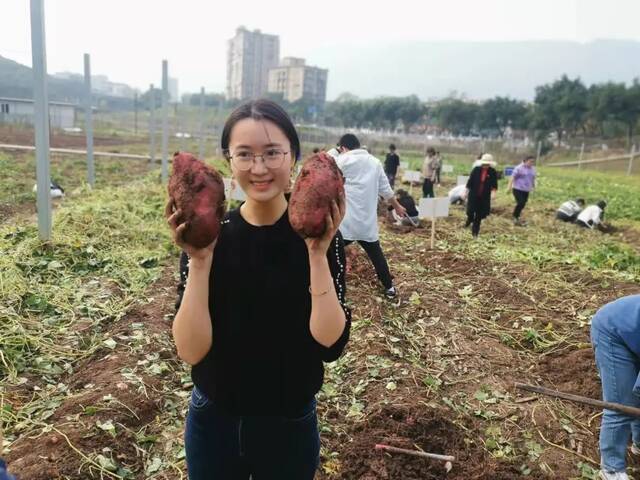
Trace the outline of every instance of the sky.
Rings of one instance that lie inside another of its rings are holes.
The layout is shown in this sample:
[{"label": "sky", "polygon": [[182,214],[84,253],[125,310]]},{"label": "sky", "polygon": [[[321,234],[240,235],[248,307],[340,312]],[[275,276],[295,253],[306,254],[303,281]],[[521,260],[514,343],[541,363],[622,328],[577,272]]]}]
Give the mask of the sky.
[{"label": "sky", "polygon": [[[396,0],[375,4],[370,0],[323,0],[316,5],[298,0],[246,0],[226,2],[207,0],[45,0],[48,73],[64,71],[82,72],[83,53],[91,53],[93,74],[107,74],[111,80],[146,89],[150,83],[160,84],[162,58],[169,61],[170,76],[179,78],[179,93],[198,91],[202,85],[209,91],[224,92],[226,80],[226,42],[240,25],[279,35],[281,56],[305,57],[309,65],[328,48],[339,46],[345,56],[356,55],[361,47],[401,45],[412,42],[441,41],[474,41],[565,40],[583,42],[606,38],[640,40],[640,29],[636,26],[640,15],[640,0]],[[0,55],[31,66],[29,0],[0,0]],[[330,69],[329,98],[339,94],[339,88],[331,83],[331,64],[318,66]]]}]

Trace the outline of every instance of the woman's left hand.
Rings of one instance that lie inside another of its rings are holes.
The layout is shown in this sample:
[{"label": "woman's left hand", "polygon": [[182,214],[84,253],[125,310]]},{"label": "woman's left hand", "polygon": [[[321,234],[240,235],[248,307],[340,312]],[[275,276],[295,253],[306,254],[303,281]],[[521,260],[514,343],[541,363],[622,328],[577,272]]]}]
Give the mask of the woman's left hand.
[{"label": "woman's left hand", "polygon": [[326,217],[326,230],[322,237],[312,238],[306,238],[305,241],[310,256],[317,255],[326,256],[327,251],[332,241],[335,236],[341,222],[344,217],[346,209],[346,204],[344,196],[340,196],[337,202],[332,200],[331,210]]}]

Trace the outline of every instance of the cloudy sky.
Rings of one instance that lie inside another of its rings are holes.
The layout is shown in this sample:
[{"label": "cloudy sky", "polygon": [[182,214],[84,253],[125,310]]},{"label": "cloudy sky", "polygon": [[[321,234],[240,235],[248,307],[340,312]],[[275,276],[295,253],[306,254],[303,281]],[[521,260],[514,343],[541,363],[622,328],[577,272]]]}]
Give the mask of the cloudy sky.
[{"label": "cloudy sky", "polygon": [[[205,0],[156,1],[147,0],[45,0],[48,72],[82,71],[82,55],[86,52],[92,54],[92,72],[108,74],[111,79],[145,89],[151,82],[159,84],[162,58],[169,59],[170,75],[179,77],[180,92],[197,90],[202,85],[210,91],[223,91],[225,86],[226,42],[240,25],[280,35],[281,56],[305,56],[311,64],[328,48],[338,46],[345,56],[358,55],[358,49],[426,41],[477,41],[566,40],[582,42],[605,38],[640,40],[640,0],[396,0],[376,6],[369,0],[322,0],[314,10],[311,2],[283,0],[251,0],[224,2]],[[0,55],[31,65],[29,0],[0,0]],[[319,65],[331,71],[332,65]],[[330,90],[329,98],[337,93]]]}]

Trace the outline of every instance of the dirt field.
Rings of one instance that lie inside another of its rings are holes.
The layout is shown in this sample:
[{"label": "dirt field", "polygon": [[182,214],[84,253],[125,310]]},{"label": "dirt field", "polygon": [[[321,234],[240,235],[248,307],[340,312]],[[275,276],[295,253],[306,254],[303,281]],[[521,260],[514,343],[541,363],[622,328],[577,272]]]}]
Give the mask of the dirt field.
[{"label": "dirt field", "polygon": [[[401,296],[394,303],[384,299],[372,268],[359,245],[348,247],[347,297],[354,314],[351,340],[342,359],[326,367],[325,384],[317,399],[322,441],[320,479],[433,479],[594,478],[599,458],[597,443],[600,411],[515,390],[514,382],[537,384],[599,399],[600,386],[589,341],[589,318],[605,302],[638,291],[638,259],[640,232],[635,223],[613,221],[610,233],[586,232],[553,221],[553,205],[536,196],[525,212],[529,226],[515,227],[510,221],[511,198],[503,195],[482,227],[480,239],[472,242],[470,232],[463,230],[463,209],[453,206],[451,217],[438,223],[436,249],[430,249],[430,228],[413,229],[381,223],[381,239]],[[97,198],[83,189],[63,200],[60,209],[76,208],[60,219],[71,239],[63,241],[43,260],[39,246],[16,262],[34,287],[49,281],[47,301],[25,295],[17,300],[3,290],[4,313],[23,322],[24,334],[11,328],[2,332],[24,341],[15,357],[0,357],[0,410],[5,432],[5,457],[22,480],[113,478],[118,479],[186,479],[182,434],[192,384],[188,368],[176,358],[171,333],[177,277],[177,253],[170,249],[161,209],[165,193],[161,186],[129,186],[130,180],[145,173],[105,163],[103,167],[116,187]],[[130,293],[131,280],[114,260],[121,252],[111,245],[121,241],[126,245],[144,245],[136,262],[158,279],[136,294]],[[21,216],[20,206],[0,223],[8,253],[17,257],[28,234],[29,211]],[[61,283],[49,277],[69,264],[63,275],[79,275],[78,268],[95,272],[77,287],[69,286],[70,306],[52,308]],[[444,462],[374,450],[376,443],[456,456],[448,473]],[[52,326],[51,339],[35,338],[28,322]],[[54,167],[81,184],[81,176],[69,162]],[[157,247],[154,257],[145,251]],[[100,234],[104,239],[85,239]]]}]

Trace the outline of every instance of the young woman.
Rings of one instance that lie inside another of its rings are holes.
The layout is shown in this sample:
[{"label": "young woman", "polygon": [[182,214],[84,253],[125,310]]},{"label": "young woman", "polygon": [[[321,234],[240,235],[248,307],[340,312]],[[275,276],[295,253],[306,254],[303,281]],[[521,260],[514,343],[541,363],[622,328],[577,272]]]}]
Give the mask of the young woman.
[{"label": "young woman", "polygon": [[483,154],[479,166],[474,167],[466,184],[467,212],[467,219],[465,228],[472,224],[472,234],[474,238],[478,237],[480,229],[481,221],[490,214],[491,206],[491,201],[494,197],[498,186],[497,179],[497,173],[495,169],[495,163],[491,154]]},{"label": "young woman", "polygon": [[513,212],[513,219],[514,225],[523,226],[526,224],[520,220],[520,216],[527,203],[530,194],[535,188],[536,171],[534,167],[535,158],[529,155],[524,159],[522,163],[515,167],[509,180],[507,189],[511,190],[516,201],[516,205]]},{"label": "young woman", "polygon": [[426,151],[426,156],[423,162],[422,170],[422,174],[424,178],[422,189],[423,189],[423,198],[434,198],[434,185],[436,177],[436,171],[438,164],[438,162],[435,150],[430,146]]},{"label": "young woman", "polygon": [[300,149],[298,136],[288,115],[274,101],[258,100],[241,105],[229,117],[222,132],[221,147],[230,163],[234,179],[246,194],[246,202],[226,215],[218,239],[206,248],[196,250],[183,242],[182,235],[187,225],[176,225],[180,212],[173,212],[173,205],[167,205],[168,222],[174,233],[175,241],[184,251],[181,261],[181,278],[173,334],[179,357],[192,366],[193,389],[185,429],[186,460],[190,479],[297,480],[312,479],[319,463],[319,441],[315,397],[323,382],[323,362],[334,361],[340,356],[349,336],[350,312],[345,306],[344,250],[342,239],[337,230],[344,215],[344,198],[335,203],[326,218],[327,232],[322,238],[302,240],[293,230],[289,222],[285,196]]}]

